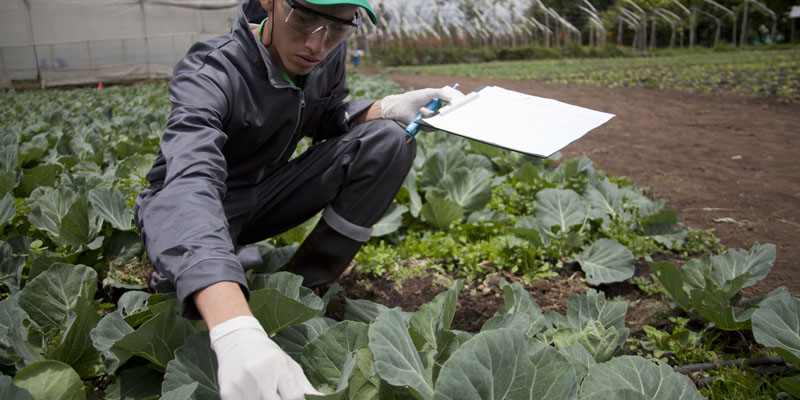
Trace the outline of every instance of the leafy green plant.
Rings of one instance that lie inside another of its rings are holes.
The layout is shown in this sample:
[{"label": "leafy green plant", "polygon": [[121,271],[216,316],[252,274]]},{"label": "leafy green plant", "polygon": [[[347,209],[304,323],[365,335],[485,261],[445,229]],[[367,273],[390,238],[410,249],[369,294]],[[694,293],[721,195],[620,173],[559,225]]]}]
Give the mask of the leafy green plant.
[{"label": "leafy green plant", "polygon": [[632,340],[634,345],[650,353],[656,358],[667,361],[671,361],[677,365],[682,365],[709,361],[709,357],[715,355],[706,350],[703,342],[701,333],[693,331],[686,326],[690,320],[686,318],[674,317],[669,317],[672,327],[669,331],[661,330],[648,325],[643,326],[643,330],[648,340]]},{"label": "leafy green plant", "polygon": [[710,399],[741,400],[763,400],[782,399],[779,395],[781,391],[774,378],[757,374],[750,368],[725,367],[715,371],[714,378],[706,385],[699,388],[699,392]]},{"label": "leafy green plant", "polygon": [[751,286],[764,278],[771,269],[775,259],[775,246],[771,244],[755,245],[749,250],[731,250],[716,256],[707,255],[690,260],[680,271],[671,263],[649,263],[654,275],[666,289],[675,303],[694,318],[701,318],[712,322],[715,327],[726,330],[750,329],[751,323],[750,318],[759,305],[780,298],[791,297],[785,287],[778,288],[760,298],[741,302],[741,289]]},{"label": "leafy green plant", "polygon": [[[175,295],[145,293],[147,265],[141,240],[133,225],[133,200],[147,184],[144,176],[152,165],[169,108],[165,84],[103,89],[0,94],[0,249],[0,370],[12,379],[0,378],[0,392],[23,398],[82,398],[88,394],[117,398],[216,398],[215,361],[203,324],[178,317]],[[358,262],[378,275],[406,269],[398,263],[440,267],[473,278],[506,269],[529,280],[554,274],[552,269],[573,258],[587,269],[632,270],[631,257],[623,247],[645,237],[650,247],[637,248],[634,258],[651,251],[668,251],[683,240],[678,233],[664,233],[653,227],[676,222],[661,202],[650,201],[634,186],[594,170],[589,158],[540,160],[437,133],[419,136],[418,157],[393,206],[379,223]],[[506,382],[511,391],[542,390],[554,398],[578,395],[580,376],[615,352],[625,328],[602,318],[575,322],[571,316],[543,318],[527,293],[514,285],[504,286],[508,306],[479,335],[449,330],[457,288],[412,314],[349,299],[343,325],[322,316],[332,293],[320,298],[301,287],[298,277],[276,272],[286,261],[314,223],[314,219],[274,240],[257,243],[264,263],[250,274],[251,307],[262,325],[333,397],[364,398],[402,396],[412,392],[454,397],[455,381],[473,381],[479,399],[487,382]],[[377,97],[399,90],[385,79],[351,78],[354,96]],[[482,355],[520,367],[523,374],[508,381],[505,370],[486,367],[465,370],[462,362]],[[419,357],[423,370],[412,369],[417,381],[393,370],[390,362],[397,350],[409,359]],[[380,338],[401,327],[401,321],[414,349],[381,348]],[[323,363],[319,352],[340,346],[334,367]],[[570,366],[556,378],[529,379],[534,375],[551,374],[550,364]],[[595,271],[591,283],[622,278]],[[508,341],[520,352],[510,354],[498,345]],[[353,341],[342,339],[345,332],[354,332]],[[559,348],[550,346],[557,331]],[[396,386],[399,378],[412,380]]]},{"label": "leafy green plant", "polygon": [[[783,297],[762,304],[752,315],[752,326],[754,337],[758,343],[773,348],[773,350],[795,366],[800,365],[800,299]],[[778,382],[781,389],[795,397],[800,397],[800,374],[782,379]]]},{"label": "leafy green plant", "polygon": [[597,362],[603,362],[608,360],[619,351],[627,340],[630,330],[624,326],[624,317],[627,311],[627,302],[606,302],[605,298],[603,293],[590,289],[585,296],[571,295],[568,299],[568,309],[566,317],[551,311],[545,314],[553,328],[546,336],[560,349],[567,348],[576,343],[580,343]]},{"label": "leafy green plant", "polygon": [[[373,254],[371,259],[381,258],[374,251],[385,243],[392,243],[391,258],[444,260],[447,268],[455,268],[460,275],[471,279],[503,269],[521,274],[526,281],[552,274],[551,266],[567,261],[577,261],[586,274],[587,280],[592,285],[622,281],[633,276],[635,258],[679,248],[685,241],[686,231],[677,224],[677,214],[664,209],[664,201],[652,202],[633,186],[620,179],[614,180],[593,168],[587,157],[562,162],[555,168],[547,167],[557,159],[543,160],[504,151],[434,131],[419,138],[417,159],[393,206],[377,225],[376,239],[365,247],[365,253]],[[364,264],[364,272],[384,270],[359,255],[357,261]]]}]

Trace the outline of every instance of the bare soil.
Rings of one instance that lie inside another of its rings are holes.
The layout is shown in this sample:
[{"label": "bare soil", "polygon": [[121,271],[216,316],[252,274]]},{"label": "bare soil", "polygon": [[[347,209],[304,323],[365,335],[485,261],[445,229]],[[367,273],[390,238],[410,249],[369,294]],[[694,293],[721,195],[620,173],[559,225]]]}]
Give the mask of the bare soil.
[{"label": "bare soil", "polygon": [[[772,99],[730,94],[705,95],[674,91],[639,88],[607,88],[584,85],[549,84],[531,81],[400,74],[383,72],[404,88],[440,87],[458,82],[462,91],[467,92],[483,85],[494,85],[615,114],[615,118],[562,150],[565,160],[586,154],[594,163],[596,168],[617,176],[627,176],[651,197],[667,199],[667,208],[677,211],[684,226],[701,229],[712,229],[723,245],[730,248],[744,248],[756,243],[774,243],[777,247],[777,258],[771,273],[761,282],[745,291],[746,298],[763,294],[781,285],[787,286],[794,297],[800,297],[800,249],[796,244],[800,232],[800,104],[780,104]],[[424,277],[393,285],[389,282],[372,281],[367,290],[357,284],[358,279],[343,279],[346,296],[366,298],[411,311],[445,288],[433,277]],[[474,331],[503,304],[496,283],[509,277],[489,277],[486,282],[473,283],[462,292],[454,328]],[[586,286],[579,269],[567,265],[557,278],[528,288],[543,310],[555,309],[563,314],[566,310],[566,298],[571,293],[584,293]],[[627,283],[601,287],[609,297],[623,296],[632,303],[628,319],[634,331],[662,306]],[[637,275],[649,275],[645,263],[637,263]]]}]

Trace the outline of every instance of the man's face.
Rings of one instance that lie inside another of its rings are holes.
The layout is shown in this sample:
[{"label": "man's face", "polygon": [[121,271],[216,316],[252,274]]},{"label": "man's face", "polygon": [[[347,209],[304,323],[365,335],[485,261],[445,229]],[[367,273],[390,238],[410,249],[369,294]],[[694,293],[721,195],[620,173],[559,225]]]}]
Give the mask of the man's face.
[{"label": "man's face", "polygon": [[[286,0],[261,0],[262,6],[269,11],[275,11],[271,15],[263,34],[263,43],[270,43],[268,50],[280,68],[293,79],[300,75],[306,75],[336,47],[343,40],[337,40],[325,29],[312,34],[305,33],[296,29],[291,20],[287,23],[287,18],[298,18],[303,15],[310,15],[299,10],[293,10]],[[303,0],[293,0],[297,5],[343,20],[352,21],[356,15],[357,7],[352,5],[338,5],[322,6],[311,4]],[[322,24],[330,23],[330,20],[317,18],[320,16],[314,15]]]}]

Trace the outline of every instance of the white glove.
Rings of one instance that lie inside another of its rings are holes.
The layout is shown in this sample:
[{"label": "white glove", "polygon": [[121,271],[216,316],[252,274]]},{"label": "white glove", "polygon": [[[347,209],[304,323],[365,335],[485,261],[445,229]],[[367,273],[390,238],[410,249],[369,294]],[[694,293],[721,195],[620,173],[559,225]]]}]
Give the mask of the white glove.
[{"label": "white glove", "polygon": [[218,365],[217,376],[221,399],[252,400],[285,400],[304,399],[306,394],[322,395],[310,383],[305,376],[299,364],[286,354],[277,344],[270,340],[260,323],[252,316],[239,316],[226,321],[214,327],[210,332],[211,347],[217,355]]},{"label": "white glove", "polygon": [[425,117],[433,112],[424,107],[431,102],[434,98],[438,98],[442,100],[442,106],[451,104],[465,97],[463,93],[449,86],[438,89],[430,88],[411,91],[402,94],[386,96],[381,101],[381,117],[385,119],[391,119],[406,124],[408,124],[414,120],[418,113],[422,112]]}]

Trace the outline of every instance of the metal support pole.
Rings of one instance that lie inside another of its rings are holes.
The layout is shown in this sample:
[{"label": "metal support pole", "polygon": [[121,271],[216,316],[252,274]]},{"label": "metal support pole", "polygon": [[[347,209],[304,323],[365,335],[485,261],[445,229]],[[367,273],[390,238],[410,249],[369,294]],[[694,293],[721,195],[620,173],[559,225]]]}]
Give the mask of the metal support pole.
[{"label": "metal support pole", "polygon": [[740,42],[740,46],[744,46],[747,45],[746,36],[746,31],[748,14],[748,10],[749,0],[745,0],[744,2],[743,19],[741,29]]},{"label": "metal support pole", "polygon": [[651,25],[650,46],[650,50],[654,49],[657,45],[656,40],[656,16],[654,13],[651,18]]},{"label": "metal support pole", "polygon": [[150,65],[151,61],[150,57],[148,35],[146,17],[144,2],[144,0],[140,0],[140,6],[142,18],[142,26],[145,46],[146,66],[146,75],[148,79],[152,78],[150,71]]},{"label": "metal support pole", "polygon": [[29,33],[31,40],[34,53],[35,60],[37,73],[37,80],[39,83],[40,89],[44,89],[44,82],[42,79],[41,71],[39,65],[39,59],[36,47],[36,41],[34,35],[33,24],[30,7],[29,0],[24,0],[25,5],[28,18],[29,28]]},{"label": "metal support pole", "polygon": [[642,36],[641,41],[641,47],[642,51],[646,53],[647,51],[647,16],[645,12],[643,10],[642,14],[641,27]]}]

